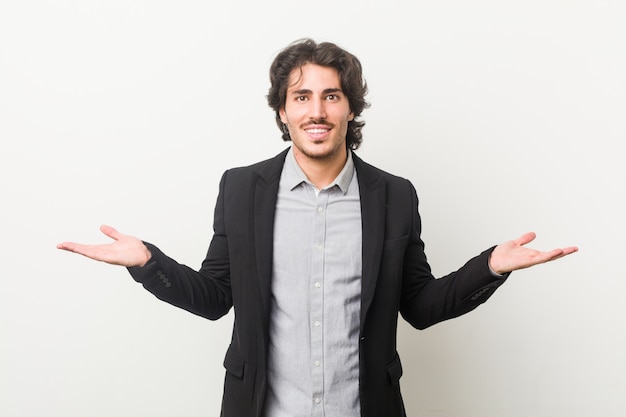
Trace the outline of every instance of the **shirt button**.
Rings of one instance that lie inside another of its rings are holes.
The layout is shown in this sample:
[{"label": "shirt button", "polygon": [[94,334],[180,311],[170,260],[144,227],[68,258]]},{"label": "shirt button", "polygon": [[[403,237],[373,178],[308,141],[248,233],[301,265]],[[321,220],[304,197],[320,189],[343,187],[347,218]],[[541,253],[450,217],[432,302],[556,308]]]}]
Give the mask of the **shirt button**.
[{"label": "shirt button", "polygon": [[321,287],[321,283],[319,282],[317,282],[314,284],[315,288],[319,288]]},{"label": "shirt button", "polygon": [[319,321],[315,321],[314,323],[315,327],[319,327],[321,323]]},{"label": "shirt button", "polygon": [[320,404],[321,400],[320,398],[315,398],[314,401],[316,404]]},{"label": "shirt button", "polygon": [[317,211],[321,213],[321,211],[322,213],[324,209],[323,208],[323,207],[319,207],[318,206]]},{"label": "shirt button", "polygon": [[316,360],[314,363],[316,367],[319,367],[321,364],[319,360]]}]

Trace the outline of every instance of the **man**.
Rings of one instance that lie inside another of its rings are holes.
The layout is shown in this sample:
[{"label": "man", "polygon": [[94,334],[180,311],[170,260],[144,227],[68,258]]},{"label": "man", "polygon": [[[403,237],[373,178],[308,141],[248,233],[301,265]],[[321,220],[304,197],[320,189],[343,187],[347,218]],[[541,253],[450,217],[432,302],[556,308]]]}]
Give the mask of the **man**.
[{"label": "man", "polygon": [[216,319],[235,309],[233,336],[223,364],[226,369],[222,413],[226,417],[280,417],[311,416],[343,417],[405,416],[399,385],[402,369],[395,345],[398,312],[417,329],[461,315],[481,305],[505,280],[511,271],[550,261],[577,251],[575,247],[542,252],[524,247],[536,237],[532,232],[487,250],[448,276],[434,279],[424,253],[416,192],[410,182],[368,165],[354,154],[361,141],[363,122],[357,119],[367,104],[364,98],[367,91],[358,59],[334,44],[301,40],[290,45],[277,56],[270,69],[271,86],[267,97],[285,139],[293,145],[276,157],[251,166],[228,170],[222,177],[214,217],[214,236],[199,272],[168,258],[155,246],[105,226],[100,229],[115,242],[102,245],[84,245],[67,242],[57,246],[100,261],[127,266],[134,279],[160,299],[209,319]]}]

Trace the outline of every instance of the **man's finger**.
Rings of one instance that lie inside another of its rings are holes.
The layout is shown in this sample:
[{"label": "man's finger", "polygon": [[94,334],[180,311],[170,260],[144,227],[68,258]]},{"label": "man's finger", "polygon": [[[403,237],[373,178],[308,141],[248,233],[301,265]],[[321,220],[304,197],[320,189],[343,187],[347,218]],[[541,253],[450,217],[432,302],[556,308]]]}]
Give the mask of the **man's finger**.
[{"label": "man's finger", "polygon": [[120,239],[121,235],[116,229],[110,226],[106,225],[102,225],[100,228],[101,232],[108,236],[109,237],[117,241],[118,240]]},{"label": "man's finger", "polygon": [[521,246],[528,244],[536,238],[536,234],[533,232],[528,232],[519,237],[516,241],[516,245],[517,244]]}]

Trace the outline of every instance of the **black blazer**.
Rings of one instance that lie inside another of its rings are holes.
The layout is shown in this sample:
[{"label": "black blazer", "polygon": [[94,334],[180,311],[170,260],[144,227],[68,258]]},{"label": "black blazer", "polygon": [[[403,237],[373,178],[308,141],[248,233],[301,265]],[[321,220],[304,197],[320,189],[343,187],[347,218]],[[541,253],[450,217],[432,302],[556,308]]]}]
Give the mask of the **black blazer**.
[{"label": "black blazer", "polygon": [[[270,311],[274,214],[280,176],[287,150],[273,158],[250,166],[228,170],[222,177],[214,217],[214,235],[201,269],[196,271],[169,258],[153,245],[147,244],[153,256],[145,267],[129,269],[134,278],[158,298],[196,314],[213,320],[223,316],[233,307],[235,312],[232,339],[224,360],[226,372],[221,416],[226,417],[261,417],[265,397],[268,336]],[[485,301],[505,280],[490,273],[488,265],[489,250],[472,259],[457,271],[437,280],[431,273],[420,236],[421,228],[416,191],[408,180],[391,175],[369,165],[353,154],[359,183],[362,221],[363,251],[360,344],[360,391],[361,413],[364,417],[404,417],[405,413],[399,385],[402,369],[396,349],[396,333],[398,312],[414,327],[422,329],[441,321],[469,312]]]}]

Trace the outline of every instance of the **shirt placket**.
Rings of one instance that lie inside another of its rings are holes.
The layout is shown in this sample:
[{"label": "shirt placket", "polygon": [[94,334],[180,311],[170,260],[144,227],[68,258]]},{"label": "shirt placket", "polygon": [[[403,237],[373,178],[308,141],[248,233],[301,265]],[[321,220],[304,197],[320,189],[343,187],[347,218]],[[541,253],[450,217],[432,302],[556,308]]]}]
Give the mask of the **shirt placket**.
[{"label": "shirt placket", "polygon": [[323,344],[324,320],[324,299],[323,295],[324,277],[324,257],[326,238],[326,217],[329,195],[328,191],[324,190],[318,194],[315,209],[312,255],[312,271],[310,284],[311,288],[311,321],[310,325],[311,333],[311,353],[312,399],[313,416],[324,416],[324,348]]}]

